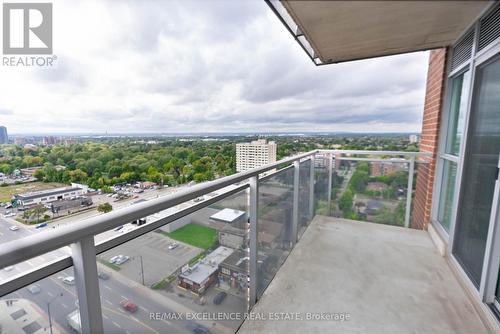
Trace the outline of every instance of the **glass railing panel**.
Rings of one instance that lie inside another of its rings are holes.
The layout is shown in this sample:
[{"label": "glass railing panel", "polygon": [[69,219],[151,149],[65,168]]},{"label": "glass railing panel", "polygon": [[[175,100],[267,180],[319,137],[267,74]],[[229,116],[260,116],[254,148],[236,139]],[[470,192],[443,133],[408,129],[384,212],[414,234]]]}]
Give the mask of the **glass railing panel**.
[{"label": "glass railing panel", "polygon": [[298,237],[300,238],[305,231],[307,227],[310,222],[310,218],[309,214],[310,210],[310,192],[311,180],[310,176],[311,160],[309,159],[301,163],[300,162],[299,173],[299,199],[298,206],[299,204],[298,215]]},{"label": "glass railing panel", "polygon": [[258,248],[257,254],[258,258],[257,269],[257,295],[260,296],[263,292],[283,263],[291,250],[292,242],[294,238],[292,230],[293,194],[293,184],[294,170],[293,167],[278,172],[271,177],[259,183],[258,224],[257,228],[258,234],[257,240]]},{"label": "glass railing panel", "polygon": [[[123,332],[136,333],[209,333],[234,333],[244,320],[243,315],[248,309],[249,262],[248,257],[248,190],[245,189],[204,208],[98,255],[97,259],[100,276],[101,301],[103,308],[103,315],[112,325],[107,333]],[[117,234],[136,228],[136,224],[128,224],[113,232]],[[148,224],[165,216],[160,213],[151,217],[147,217],[144,224]],[[210,198],[209,197],[196,199],[193,204]],[[106,314],[107,309],[112,310],[112,315]]]},{"label": "glass railing panel", "polygon": [[[332,216],[361,221],[365,221],[383,224],[403,226],[405,221],[406,203],[408,192],[412,197],[412,190],[408,191],[409,164],[405,162],[387,160],[371,162],[367,161],[339,160],[334,166],[332,180]],[[415,181],[412,186],[415,187]]]},{"label": "glass railing panel", "polygon": [[27,286],[7,295],[3,296],[0,300],[0,327],[2,333],[72,333],[81,332],[80,316],[75,287],[75,281],[72,267],[71,267]]},{"label": "glass railing panel", "polygon": [[314,172],[314,212],[315,215],[329,215],[328,192],[328,166],[329,164],[327,155],[319,157],[315,159]]}]

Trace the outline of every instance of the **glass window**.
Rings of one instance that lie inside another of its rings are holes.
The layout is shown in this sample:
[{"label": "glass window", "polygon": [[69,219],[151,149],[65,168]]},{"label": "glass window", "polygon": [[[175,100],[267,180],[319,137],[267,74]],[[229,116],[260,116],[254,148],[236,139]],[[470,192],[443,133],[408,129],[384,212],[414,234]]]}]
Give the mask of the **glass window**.
[{"label": "glass window", "polygon": [[452,89],[450,111],[447,134],[446,147],[445,152],[454,155],[458,155],[463,135],[465,116],[467,107],[470,78],[470,71],[466,71],[452,80]]},{"label": "glass window", "polygon": [[495,61],[487,64],[476,70],[475,96],[471,110],[471,118],[469,128],[469,136],[462,180],[462,194],[458,211],[453,247],[454,254],[478,288],[481,280],[482,271],[494,191],[500,148],[500,97],[497,90],[500,86],[500,58]]},{"label": "glass window", "polygon": [[439,205],[438,214],[438,220],[442,226],[446,231],[449,231],[450,227],[452,210],[452,206],[454,198],[455,190],[455,182],[457,170],[457,164],[451,161],[444,160],[442,179],[441,184]]}]

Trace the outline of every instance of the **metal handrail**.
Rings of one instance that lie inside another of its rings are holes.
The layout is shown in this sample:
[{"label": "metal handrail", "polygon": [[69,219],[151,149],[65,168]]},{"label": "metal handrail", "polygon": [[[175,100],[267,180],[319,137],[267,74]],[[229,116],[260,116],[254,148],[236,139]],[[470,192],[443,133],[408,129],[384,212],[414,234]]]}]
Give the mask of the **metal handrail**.
[{"label": "metal handrail", "polygon": [[64,225],[56,230],[48,230],[6,243],[0,245],[0,267],[4,267],[24,261],[74,243],[86,237],[97,235],[122,225],[127,222],[131,222],[164,210],[223,188],[246,180],[252,177],[276,168],[281,165],[290,163],[314,155],[318,151],[312,151],[288,158],[260,167],[187,188],[175,193],[140,203],[105,214]]},{"label": "metal handrail", "polygon": [[[194,204],[174,212],[158,221],[141,226],[135,229],[95,244],[96,254],[98,254],[150,232],[175,220],[208,206],[213,203],[249,187],[249,183],[241,183],[259,175],[259,181],[263,181],[284,170],[294,166],[290,165],[266,176],[262,176],[262,173],[268,172],[281,166],[307,159],[317,153],[338,154],[383,155],[395,155],[406,156],[411,160],[423,156],[430,156],[430,153],[415,152],[385,151],[333,150],[316,150],[284,159],[271,164],[187,188],[175,193],[140,203],[105,214],[64,225],[54,230],[48,230],[0,245],[0,267],[6,267],[64,247],[88,237],[91,237],[129,222],[136,220],[221,189],[234,184],[235,187],[206,200]],[[57,272],[72,265],[71,255],[67,255],[22,273],[16,275],[0,282],[0,296],[7,294],[20,288]],[[377,161],[400,162],[394,160],[373,158]]]}]

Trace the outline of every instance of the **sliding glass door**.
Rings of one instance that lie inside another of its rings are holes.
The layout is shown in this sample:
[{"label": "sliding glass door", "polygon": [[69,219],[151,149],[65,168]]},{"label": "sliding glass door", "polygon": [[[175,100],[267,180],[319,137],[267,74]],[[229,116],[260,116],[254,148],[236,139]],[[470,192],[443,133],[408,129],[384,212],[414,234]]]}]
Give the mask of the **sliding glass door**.
[{"label": "sliding glass door", "polygon": [[497,175],[497,169],[500,151],[500,59],[498,58],[477,67],[469,126],[468,139],[462,178],[462,184],[453,244],[453,253],[474,284],[479,288],[483,270],[483,264],[486,248],[493,197]]}]

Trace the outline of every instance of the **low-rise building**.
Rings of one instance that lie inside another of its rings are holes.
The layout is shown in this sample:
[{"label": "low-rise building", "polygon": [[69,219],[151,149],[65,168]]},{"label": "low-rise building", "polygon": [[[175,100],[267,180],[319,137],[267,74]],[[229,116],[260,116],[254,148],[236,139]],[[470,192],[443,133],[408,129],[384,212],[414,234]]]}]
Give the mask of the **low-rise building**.
[{"label": "low-rise building", "polygon": [[218,235],[219,243],[220,245],[236,249],[240,248],[245,246],[247,242],[246,235],[246,230],[239,228],[226,224],[225,224],[223,228],[219,231]]},{"label": "low-rise building", "polygon": [[210,216],[209,219],[212,222],[220,222],[243,228],[247,221],[247,216],[246,212],[239,210],[225,208]]},{"label": "low-rise building", "polygon": [[218,268],[220,263],[221,263],[235,251],[231,248],[220,246],[212,252],[192,266],[187,265],[186,267],[181,270],[181,274],[179,276],[179,286],[196,294],[203,294],[211,284],[217,281]]},{"label": "low-rise building", "polygon": [[78,187],[61,187],[63,188],[58,188],[39,191],[20,194],[13,196],[17,203],[17,206],[21,208],[34,206],[40,204],[45,204],[65,199],[70,199],[74,197],[82,196],[86,193],[85,189]]}]

